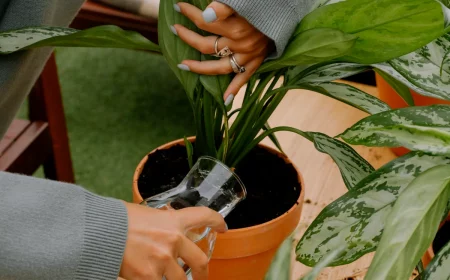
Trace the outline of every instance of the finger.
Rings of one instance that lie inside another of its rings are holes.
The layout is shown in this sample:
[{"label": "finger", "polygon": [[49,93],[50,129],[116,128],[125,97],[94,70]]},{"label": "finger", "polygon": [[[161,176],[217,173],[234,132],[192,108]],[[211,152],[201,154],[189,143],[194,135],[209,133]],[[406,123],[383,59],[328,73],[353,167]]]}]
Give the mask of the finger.
[{"label": "finger", "polygon": [[[189,71],[200,74],[205,75],[222,75],[229,74],[233,72],[229,57],[225,57],[218,60],[194,61],[196,60],[183,60],[181,64],[178,65],[178,68],[182,70]],[[254,54],[236,54],[235,57],[239,65],[245,66],[246,64],[254,58]]]},{"label": "finger", "polygon": [[197,228],[209,227],[213,229],[218,232],[226,232],[228,229],[226,224],[222,216],[217,212],[205,207],[193,207],[189,208],[185,208],[180,210],[177,210],[176,214],[182,226],[182,230],[187,230]]},{"label": "finger", "polygon": [[166,272],[164,273],[166,280],[185,280],[187,279],[186,274],[182,267],[178,264],[178,262],[174,260],[174,261],[169,262],[166,267]]},{"label": "finger", "polygon": [[240,90],[248,81],[251,77],[256,71],[262,63],[264,60],[265,56],[261,56],[256,58],[250,62],[246,65],[246,70],[244,73],[240,73],[236,75],[225,92],[224,96],[225,104],[227,107],[231,103],[236,95]]},{"label": "finger", "polygon": [[212,2],[205,10],[202,14],[205,21],[205,22],[209,23],[226,19],[227,18],[234,14],[235,11],[229,6],[218,2]]},{"label": "finger", "polygon": [[186,237],[181,244],[179,248],[179,257],[184,260],[184,261],[191,269],[193,279],[198,280],[208,280],[208,258],[204,252],[193,242]]}]

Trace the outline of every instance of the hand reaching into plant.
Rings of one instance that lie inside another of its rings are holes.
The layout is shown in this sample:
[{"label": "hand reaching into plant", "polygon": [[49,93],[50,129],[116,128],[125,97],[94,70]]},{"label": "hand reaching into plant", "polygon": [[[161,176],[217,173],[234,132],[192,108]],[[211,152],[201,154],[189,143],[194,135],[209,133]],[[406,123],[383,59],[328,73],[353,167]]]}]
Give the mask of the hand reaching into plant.
[{"label": "hand reaching into plant", "polygon": [[175,211],[168,211],[158,210],[134,204],[126,203],[129,218],[128,227],[128,235],[120,275],[122,277],[129,280],[138,279],[162,279],[163,275],[168,280],[181,280],[186,279],[185,273],[177,261],[178,257],[182,258],[185,262],[192,270],[192,275],[195,280],[207,280],[208,272],[208,259],[201,249],[185,236],[185,232],[192,228],[210,227],[219,232],[225,232],[227,227],[221,215],[215,211],[202,207],[188,208]]},{"label": "hand reaching into plant", "polygon": [[235,77],[224,94],[225,105],[229,105],[242,86],[246,84],[247,82],[256,71],[273,48],[273,42],[266,36],[249,23],[246,19],[240,16],[230,7],[224,4],[218,2],[214,2],[203,12],[193,5],[186,3],[181,3],[175,4],[174,8],[194,22],[197,27],[203,30],[216,35],[206,36],[202,36],[180,24],[176,24],[171,27],[172,31],[184,41],[188,44],[204,54],[217,54],[222,58],[219,60],[201,61],[187,60],[183,60],[178,66],[180,69],[206,75],[221,75],[236,72]]}]

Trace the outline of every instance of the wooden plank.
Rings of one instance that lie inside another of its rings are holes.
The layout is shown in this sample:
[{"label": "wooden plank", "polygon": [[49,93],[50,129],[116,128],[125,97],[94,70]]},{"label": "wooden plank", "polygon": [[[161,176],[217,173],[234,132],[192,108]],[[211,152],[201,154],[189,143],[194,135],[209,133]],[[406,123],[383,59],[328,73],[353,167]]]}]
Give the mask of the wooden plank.
[{"label": "wooden plank", "polygon": [[[277,136],[285,152],[302,173],[305,181],[305,203],[298,231],[297,238],[301,237],[308,226],[325,206],[339,197],[346,192],[346,188],[341,177],[339,170],[330,157],[317,151],[311,142],[295,134],[281,131]],[[272,127],[281,126],[291,126],[306,131],[315,131],[334,136],[340,133],[367,115],[367,114],[345,104],[324,96],[320,94],[304,90],[292,90],[286,96],[272,116],[269,122]],[[369,266],[371,259],[370,254],[347,266],[325,269],[319,279],[338,280],[353,277],[357,279],[362,276]],[[380,148],[354,147],[358,152],[376,168],[382,166],[396,157],[389,148]],[[293,279],[297,280],[311,269],[296,261],[293,270]],[[374,87],[349,83],[376,96],[377,92]],[[244,93],[243,88],[236,98],[235,107],[240,107]],[[265,139],[263,143],[274,146],[269,139]]]},{"label": "wooden plank", "polygon": [[26,120],[21,120],[17,119],[12,122],[12,123],[8,129],[3,139],[0,139],[0,158],[3,154],[23,132],[27,127],[30,123],[30,121]]}]

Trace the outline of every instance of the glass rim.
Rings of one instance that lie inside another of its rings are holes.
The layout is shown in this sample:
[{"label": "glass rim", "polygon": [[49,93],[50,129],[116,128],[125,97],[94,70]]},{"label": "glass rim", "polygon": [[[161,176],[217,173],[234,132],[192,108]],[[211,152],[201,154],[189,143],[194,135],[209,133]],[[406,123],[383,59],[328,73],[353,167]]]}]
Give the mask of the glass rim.
[{"label": "glass rim", "polygon": [[245,186],[237,174],[230,168],[225,164],[219,160],[213,157],[209,156],[202,156],[198,158],[198,162],[199,161],[203,159],[212,161],[217,164],[218,164],[230,173],[236,180],[240,186],[240,187],[243,192],[243,198],[244,200],[247,196],[247,192]]}]

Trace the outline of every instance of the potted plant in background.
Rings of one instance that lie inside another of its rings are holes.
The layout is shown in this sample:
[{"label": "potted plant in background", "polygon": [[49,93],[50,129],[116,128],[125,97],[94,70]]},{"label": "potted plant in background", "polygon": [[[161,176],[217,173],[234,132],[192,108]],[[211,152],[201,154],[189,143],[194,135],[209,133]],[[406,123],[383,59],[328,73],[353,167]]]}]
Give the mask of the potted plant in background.
[{"label": "potted plant in background", "polygon": [[[448,159],[439,155],[447,153],[438,142],[424,148],[424,142],[434,140],[437,132],[445,134],[445,118],[450,110],[447,106],[436,107],[410,108],[392,112],[388,105],[374,97],[351,86],[331,81],[376,68],[404,83],[409,83],[408,74],[394,67],[390,63],[432,42],[446,33],[443,7],[433,0],[377,0],[319,1],[312,12],[299,24],[282,58],[264,63],[249,82],[241,108],[230,113],[223,103],[222,93],[230,81],[230,76],[201,76],[180,70],[175,66],[183,59],[211,59],[186,45],[171,33],[169,26],[177,22],[197,31],[195,26],[173,9],[174,0],[161,2],[159,25],[159,47],[135,33],[128,33],[114,27],[99,27],[84,31],[56,28],[32,28],[0,33],[0,45],[5,53],[27,48],[43,46],[78,46],[121,47],[157,51],[161,51],[184,86],[193,109],[197,128],[196,137],[167,144],[144,158],[135,174],[134,194],[137,202],[140,194],[149,195],[177,185],[187,172],[196,157],[204,155],[212,156],[234,168],[248,189],[248,199],[237,208],[227,220],[232,229],[217,239],[217,247],[211,262],[211,279],[262,279],[276,250],[284,239],[294,230],[299,220],[304,190],[300,174],[283,154],[257,144],[267,136],[281,149],[274,134],[279,131],[294,132],[313,142],[319,151],[328,154],[335,160],[350,191],[344,200],[346,207],[339,201],[324,210],[304,236],[298,246],[298,259],[307,265],[314,265],[320,262],[335,265],[351,261],[365,253],[375,250],[379,235],[365,241],[365,232],[358,231],[355,236],[350,234],[364,227],[366,220],[354,227],[346,227],[346,231],[340,232],[341,227],[333,215],[355,212],[349,219],[359,218],[358,213],[366,211],[366,218],[373,218],[378,235],[383,228],[384,221],[399,193],[417,176],[433,166],[448,164]],[[269,128],[267,121],[289,89],[308,89],[341,101],[373,115],[357,124],[340,136],[350,144],[380,145],[404,145],[413,150],[421,150],[435,155],[413,153],[391,163],[377,171],[348,145],[338,139],[319,133],[301,131],[290,127]],[[360,192],[364,191],[369,195],[386,186],[388,190],[385,197],[369,198],[373,204],[384,198],[388,201],[382,212],[370,217],[373,207],[360,208],[358,202]],[[420,133],[421,141],[413,141],[404,134],[404,126]],[[430,132],[419,129],[429,122],[444,129]],[[344,248],[324,244],[336,237],[335,232]],[[210,2],[205,0],[191,0],[197,6],[204,9]],[[422,93],[430,94],[426,83],[415,84]],[[275,164],[277,172],[267,169],[267,164]],[[437,174],[439,179],[446,169],[435,169]],[[387,186],[391,181],[402,185]],[[395,131],[391,134],[377,135],[387,131]],[[439,193],[439,188],[433,185],[435,190],[432,194]],[[264,213],[256,212],[264,206]],[[321,226],[330,220],[335,222]],[[425,172],[426,180],[431,175]],[[2,46],[6,41],[10,47]],[[352,197],[352,204],[346,201]]]}]

